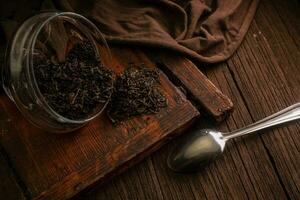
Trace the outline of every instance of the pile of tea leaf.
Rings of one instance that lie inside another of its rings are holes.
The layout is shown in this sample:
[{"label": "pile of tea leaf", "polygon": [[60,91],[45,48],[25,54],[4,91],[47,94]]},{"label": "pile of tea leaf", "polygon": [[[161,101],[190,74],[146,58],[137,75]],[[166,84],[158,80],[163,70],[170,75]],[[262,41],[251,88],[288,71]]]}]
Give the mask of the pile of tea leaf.
[{"label": "pile of tea leaf", "polygon": [[114,122],[118,122],[136,115],[157,113],[162,108],[167,106],[167,101],[160,88],[159,74],[158,70],[155,70],[144,67],[135,67],[130,67],[125,70],[124,73],[117,77],[115,84],[114,90],[110,104],[107,112],[110,119]]},{"label": "pile of tea leaf", "polygon": [[92,44],[88,42],[83,42],[75,44],[67,55],[64,62],[59,62],[54,59],[50,59],[45,56],[37,55],[34,58],[34,71],[37,83],[40,90],[46,101],[53,110],[65,117],[71,119],[81,119],[86,117],[98,106],[105,103],[110,100],[110,102],[107,113],[112,122],[118,122],[129,118],[136,115],[157,113],[159,110],[167,105],[167,101],[160,88],[159,75],[159,71],[147,68],[141,65],[127,68],[121,75],[117,76],[116,80],[113,80],[114,74],[104,66],[95,54]]},{"label": "pile of tea leaf", "polygon": [[45,99],[52,109],[61,115],[70,119],[80,119],[84,118],[98,106],[101,104],[105,104],[110,98],[113,90],[113,74],[109,69],[105,68],[99,59],[95,54],[92,44],[88,42],[84,42],[80,43],[77,43],[69,52],[66,57],[65,62],[60,63],[52,59],[48,59],[44,56],[38,55],[34,57],[34,71],[37,83],[40,90]]}]

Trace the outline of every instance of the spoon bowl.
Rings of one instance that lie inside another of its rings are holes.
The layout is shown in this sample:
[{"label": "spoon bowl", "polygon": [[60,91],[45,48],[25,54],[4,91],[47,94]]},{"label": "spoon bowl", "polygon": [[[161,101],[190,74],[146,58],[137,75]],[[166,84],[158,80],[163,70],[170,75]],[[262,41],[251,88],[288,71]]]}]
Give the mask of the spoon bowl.
[{"label": "spoon bowl", "polygon": [[226,143],[230,139],[235,138],[244,135],[277,125],[296,120],[300,118],[300,103],[297,103],[280,111],[257,122],[237,130],[230,133],[221,133],[221,132],[209,129],[197,129],[190,133],[189,137],[178,146],[175,147],[168,157],[167,162],[169,168],[176,172],[180,172],[187,173],[198,171],[202,167],[214,161],[218,156],[222,154]]},{"label": "spoon bowl", "polygon": [[180,172],[185,172],[187,173],[191,172],[195,172],[199,168],[208,164],[215,160],[219,155],[221,155],[224,149],[226,141],[223,136],[221,132],[209,129],[204,129],[202,130],[196,130],[191,133],[189,138],[182,143],[179,148],[174,148],[174,149],[169,156],[167,161],[168,165],[173,171]]}]

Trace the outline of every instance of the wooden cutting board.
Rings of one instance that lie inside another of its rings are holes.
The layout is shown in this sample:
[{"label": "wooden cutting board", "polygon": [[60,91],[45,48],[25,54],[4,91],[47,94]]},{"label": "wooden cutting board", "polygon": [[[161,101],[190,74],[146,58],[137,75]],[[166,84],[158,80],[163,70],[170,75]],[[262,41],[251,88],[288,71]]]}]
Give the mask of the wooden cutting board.
[{"label": "wooden cutting board", "polygon": [[[118,125],[113,125],[105,115],[100,116],[81,129],[72,133],[61,135],[49,134],[31,125],[18,111],[15,106],[2,91],[0,98],[0,162],[4,165],[0,167],[0,179],[4,181],[1,185],[0,196],[6,199],[24,198],[33,199],[67,199],[86,188],[96,183],[101,183],[131,166],[158,148],[166,141],[192,124],[193,120],[200,117],[199,111],[196,107],[200,106],[215,119],[221,120],[232,107],[231,101],[224,95],[187,59],[162,56],[158,58],[151,56],[152,60],[158,60],[162,68],[175,83],[176,87],[162,71],[160,78],[163,90],[168,100],[168,106],[155,115],[146,115],[132,118]],[[155,63],[148,58],[142,51],[134,50],[125,47],[121,48],[113,48],[113,61],[109,64],[117,71],[121,71],[130,63],[144,63],[150,67],[155,67]],[[178,88],[182,88],[185,94]],[[189,99],[193,99],[193,103]]]}]

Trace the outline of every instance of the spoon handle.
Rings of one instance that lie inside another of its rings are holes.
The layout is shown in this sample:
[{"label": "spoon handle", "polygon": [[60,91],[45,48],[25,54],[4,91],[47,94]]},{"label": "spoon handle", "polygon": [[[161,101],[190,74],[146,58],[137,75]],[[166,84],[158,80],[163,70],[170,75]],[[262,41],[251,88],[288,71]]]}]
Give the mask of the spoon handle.
[{"label": "spoon handle", "polygon": [[249,125],[245,127],[226,134],[227,133],[225,133],[223,138],[226,140],[230,139],[244,135],[251,133],[270,127],[284,123],[295,120],[300,119],[300,103],[297,103],[284,109],[274,114],[254,123]]}]

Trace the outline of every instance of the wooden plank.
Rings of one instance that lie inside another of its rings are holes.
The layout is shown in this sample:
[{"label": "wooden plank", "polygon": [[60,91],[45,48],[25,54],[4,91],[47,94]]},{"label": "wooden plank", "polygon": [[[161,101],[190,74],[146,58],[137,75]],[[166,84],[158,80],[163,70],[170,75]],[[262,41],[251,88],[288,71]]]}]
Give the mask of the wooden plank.
[{"label": "wooden plank", "polygon": [[[270,1],[273,7],[269,6],[268,5],[268,9],[271,11],[272,9],[272,16],[275,15],[273,14],[278,15],[275,17],[278,18],[279,16],[281,22],[280,25],[281,27],[283,24],[285,31],[279,34],[288,34],[290,38],[294,39],[294,45],[296,45],[299,50],[300,46],[300,39],[299,35],[300,31],[300,25],[299,21],[300,15],[299,11],[300,9],[300,4],[299,0],[291,0],[287,1],[275,0],[274,1]],[[274,20],[275,18],[272,17]]]},{"label": "wooden plank", "polygon": [[[211,165],[205,168],[196,174],[187,175],[175,174],[166,166],[166,159],[171,149],[176,147],[179,142],[186,137],[189,137],[187,132],[182,134],[178,139],[162,148],[151,156],[151,164],[141,163],[140,165],[133,168],[127,173],[121,175],[106,185],[97,188],[89,194],[86,194],[85,199],[93,199],[97,197],[102,197],[102,199],[118,199],[118,194],[122,195],[123,199],[130,199],[141,198],[145,196],[157,197],[157,194],[148,188],[155,188],[159,186],[161,194],[160,199],[229,199],[287,199],[283,188],[266,150],[263,142],[258,135],[253,135],[237,139],[228,143],[224,155]],[[235,106],[234,110],[224,124],[215,125],[210,121],[203,119],[197,122],[198,126],[204,128],[214,128],[224,131],[229,131],[244,126],[253,122],[249,112],[243,101],[235,82],[226,64],[221,64],[217,67],[205,72],[211,81],[231,98]],[[153,181],[148,177],[139,176],[142,170],[151,174],[155,168],[155,179],[158,181]],[[135,192],[140,185],[147,185],[141,190]],[[146,163],[150,162],[148,158]]]},{"label": "wooden plank", "polygon": [[[239,175],[239,178],[242,182],[244,191],[247,198],[252,199],[277,199],[275,198],[283,199],[287,198],[273,165],[272,161],[268,155],[268,151],[266,150],[263,142],[258,135],[253,134],[245,137],[235,139],[234,141],[229,141],[227,148],[228,152],[228,156],[230,156],[232,161],[235,165],[233,169],[236,169],[228,173],[233,174],[237,171]],[[216,85],[226,92],[233,101],[236,107],[235,111],[231,115],[223,126],[217,128],[225,132],[238,129],[254,122],[248,110],[247,105],[243,102],[243,98],[235,81],[235,77],[227,67],[223,66],[225,70],[217,70],[207,71],[207,75],[213,82],[217,82]],[[240,195],[237,191],[232,191],[232,195],[235,196]],[[221,174],[227,173],[220,170]],[[224,159],[228,158],[226,154]],[[232,170],[230,166],[228,168]],[[233,186],[229,186],[230,189]],[[226,181],[227,177],[224,181]]]},{"label": "wooden plank", "polygon": [[233,107],[232,101],[217,88],[190,60],[181,56],[175,54],[159,52],[161,53],[154,55],[155,59],[153,60],[158,60],[159,67],[176,83],[183,87],[187,92],[188,97],[193,100],[193,102],[208,113],[211,117],[217,121],[221,121],[226,118]]},{"label": "wooden plank", "polygon": [[[112,125],[105,115],[99,117],[91,122],[83,128],[73,133],[62,135],[53,135],[42,131],[34,127],[30,124],[20,115],[15,106],[8,98],[3,95],[0,96],[0,107],[9,118],[10,123],[6,123],[8,134],[2,137],[0,142],[10,158],[14,158],[12,164],[29,192],[29,197],[35,199],[65,199],[74,195],[80,191],[96,182],[100,183],[121,172],[140,160],[163,144],[163,143],[186,127],[199,113],[176,87],[175,88],[165,75],[161,73],[161,80],[162,86],[168,100],[168,107],[163,109],[159,114],[132,118],[117,126]],[[125,60],[147,63],[150,67],[154,65],[142,55],[137,55],[134,52],[131,56],[119,49],[114,51],[114,59],[111,64],[118,70],[123,69],[126,65]]]},{"label": "wooden plank", "polygon": [[0,197],[9,200],[21,200],[25,199],[25,197],[15,178],[15,177],[10,167],[1,152],[0,154],[0,181],[1,179],[0,188]]},{"label": "wooden plank", "polygon": [[[275,62],[282,68],[282,72],[284,76],[288,77],[287,82],[296,95],[298,94],[300,82],[299,80],[300,68],[298,63],[300,62],[300,36],[299,38],[300,30],[300,25],[299,21],[300,15],[300,7],[299,2],[295,2],[292,0],[291,1],[273,2],[266,1],[262,1],[260,5],[261,9],[258,10],[254,23],[256,26],[255,30],[252,29],[252,34],[254,38],[252,41],[254,45],[258,42],[262,42],[266,45],[265,49],[271,49],[270,54],[274,54],[270,58],[276,58]],[[285,67],[289,68],[289,70],[294,72],[289,74],[289,71],[284,70]],[[299,22],[297,24],[295,20]],[[256,50],[257,48],[252,49]]]},{"label": "wooden plank", "polygon": [[[300,44],[294,41],[299,40],[298,21],[299,17],[299,1],[273,1],[269,0],[262,2],[253,24],[246,36],[246,40],[233,57],[229,59],[228,66],[224,64],[213,66],[203,72],[217,87],[231,98],[235,106],[234,111],[224,123],[217,126],[205,121],[201,122],[201,127],[213,127],[225,131],[242,127],[266,116],[299,100],[300,91],[299,82],[299,53],[296,46]],[[223,157],[218,160],[214,165],[207,168],[198,174],[180,176],[170,172],[165,163],[166,158],[171,147],[176,147],[176,140],[153,154],[152,158],[163,199],[272,199],[299,199],[299,133],[299,123],[274,130],[270,130],[258,135],[250,135],[230,142]],[[122,184],[138,173],[138,168],[143,167],[150,173],[151,167],[141,162],[141,165],[131,169],[130,174],[124,173],[111,183],[96,189],[87,195],[87,199],[94,199],[99,196],[105,199],[113,199],[117,196],[118,188],[123,187],[123,191],[133,191],[123,199],[132,199],[140,196],[134,192],[134,186]],[[148,187],[154,187],[155,182],[151,182],[149,178],[140,179],[136,178],[131,183],[137,180]],[[144,188],[143,192],[145,196],[152,192]],[[280,17],[278,15],[274,7],[276,7]]]},{"label": "wooden plank", "polygon": [[[155,168],[153,168],[153,164],[151,158],[147,158],[145,161],[130,169],[123,174],[114,178],[108,183],[101,186],[101,193],[94,190],[77,195],[74,199],[79,199],[77,200],[86,199],[99,199],[112,200],[135,199],[164,199],[162,192],[160,188],[160,184],[157,179],[155,173]],[[94,189],[99,189],[99,187],[95,187]]]},{"label": "wooden plank", "polygon": [[[300,74],[299,69],[300,61],[299,57],[300,53],[294,42],[289,35],[286,34],[285,27],[282,23],[271,4],[266,2],[262,2],[252,27],[250,29],[248,34],[256,37],[246,37],[245,41],[237,53],[228,63],[231,70],[236,76],[237,85],[238,84],[253,119],[257,120],[271,114],[292,104],[300,101]],[[280,128],[266,134],[261,135],[263,142],[279,178],[283,188],[290,199],[295,199],[299,198],[300,188],[300,180],[299,182],[300,173],[299,169],[300,163],[300,139],[298,135],[300,128],[299,124],[293,124],[284,128]]]},{"label": "wooden plank", "polygon": [[[154,165],[157,169],[157,176],[162,185],[167,186],[162,188],[164,195],[168,195],[168,199],[181,199],[185,197],[200,199],[273,199],[279,197],[279,199],[286,199],[284,191],[282,187],[262,142],[258,137],[253,135],[248,137],[239,139],[228,143],[223,156],[214,163],[201,171],[197,174],[187,175],[177,175],[171,172],[163,162],[167,157],[169,150],[165,148],[154,154]],[[203,128],[215,128],[219,130],[226,131],[233,130],[239,127],[243,126],[252,122],[246,107],[229,71],[225,65],[221,65],[216,69],[206,71],[208,78],[213,81],[215,85],[227,94],[234,101],[235,109],[228,118],[225,123],[218,126],[208,121],[199,122],[199,126]],[[178,142],[189,135],[184,133],[172,146],[175,149]]]},{"label": "wooden plank", "polygon": [[[10,163],[11,161],[7,156],[7,155],[2,146],[0,144],[0,195],[0,199],[4,197],[8,200],[19,200],[25,199],[25,196],[21,187],[20,187],[18,178],[15,173],[11,167],[12,167]],[[5,112],[1,111],[0,114],[0,140],[4,137],[9,133],[8,127],[6,125],[10,123],[11,123],[10,119],[6,114]],[[1,89],[0,91],[0,96],[1,94]]]},{"label": "wooden plank", "polygon": [[[139,54],[140,49],[134,51],[130,48],[126,48],[130,50],[123,51],[121,58],[122,57],[127,59],[122,62],[134,63],[136,59],[132,59],[134,55],[139,55],[140,59],[146,61],[153,67],[158,67],[163,70],[173,83],[177,84],[179,87],[183,87],[187,93],[188,98],[190,99],[197,105],[207,112],[211,117],[217,121],[221,121],[225,119],[225,118],[233,108],[233,105],[230,99],[217,88],[191,61],[181,56],[168,53],[164,53],[160,51],[155,53],[151,53],[143,48],[145,54]],[[114,47],[120,49],[125,47]],[[152,63],[149,59],[148,56],[151,57]]]}]

